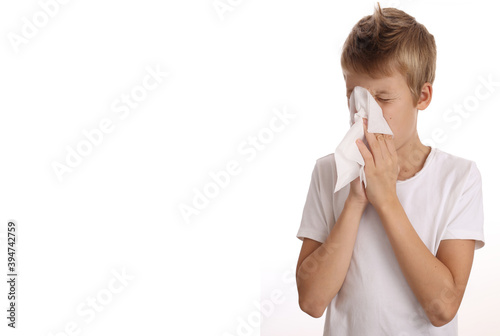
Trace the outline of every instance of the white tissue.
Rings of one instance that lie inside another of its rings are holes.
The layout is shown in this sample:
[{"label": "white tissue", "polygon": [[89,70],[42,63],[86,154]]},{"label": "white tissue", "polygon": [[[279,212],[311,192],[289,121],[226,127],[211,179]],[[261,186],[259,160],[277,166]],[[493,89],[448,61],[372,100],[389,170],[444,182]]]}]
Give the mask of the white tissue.
[{"label": "white tissue", "polygon": [[368,148],[370,148],[364,135],[363,122],[363,118],[367,118],[368,122],[368,132],[372,133],[393,134],[383,115],[382,110],[368,90],[359,86],[355,86],[349,98],[350,111],[350,123],[351,127],[335,151],[335,157],[337,176],[337,180],[334,193],[341,189],[359,176],[361,185],[362,181],[367,186],[366,178],[364,170],[365,162],[355,142],[358,138],[362,140]]}]

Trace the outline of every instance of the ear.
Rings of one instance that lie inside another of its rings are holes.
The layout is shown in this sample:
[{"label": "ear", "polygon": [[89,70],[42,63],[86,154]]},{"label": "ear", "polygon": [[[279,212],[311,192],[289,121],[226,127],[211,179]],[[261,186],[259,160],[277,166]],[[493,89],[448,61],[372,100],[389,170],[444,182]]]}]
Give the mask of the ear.
[{"label": "ear", "polygon": [[425,110],[429,105],[432,99],[432,97],[433,89],[431,83],[425,82],[421,90],[420,96],[416,106],[417,110]]}]

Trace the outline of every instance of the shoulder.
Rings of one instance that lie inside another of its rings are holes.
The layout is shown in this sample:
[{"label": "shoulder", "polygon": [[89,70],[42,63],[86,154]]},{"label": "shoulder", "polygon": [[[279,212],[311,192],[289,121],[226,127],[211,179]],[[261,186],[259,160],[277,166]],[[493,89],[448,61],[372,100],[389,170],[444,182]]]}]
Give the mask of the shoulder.
[{"label": "shoulder", "polygon": [[435,147],[435,158],[434,156],[435,163],[443,172],[443,173],[455,175],[460,175],[479,174],[479,170],[475,161],[470,159],[465,158],[451,153],[449,153]]},{"label": "shoulder", "polygon": [[333,187],[335,184],[337,176],[336,175],[336,168],[334,152],[321,157],[316,159],[314,169],[312,175],[313,180],[315,181],[319,189],[326,194],[333,193]]},{"label": "shoulder", "polygon": [[330,154],[325,155],[317,159],[316,160],[314,169],[316,174],[318,174],[319,177],[323,179],[327,178],[330,180],[334,178],[336,178],[336,170],[335,157],[334,153],[330,153]]},{"label": "shoulder", "polygon": [[325,155],[317,159],[316,160],[316,165],[319,169],[323,169],[323,170],[331,167],[335,167],[335,158],[334,153],[330,153],[330,154]]},{"label": "shoulder", "polygon": [[473,160],[449,153],[436,148],[435,151],[434,163],[440,173],[439,177],[456,185],[461,185],[466,188],[472,184],[481,184],[481,175],[478,167],[475,161]]}]

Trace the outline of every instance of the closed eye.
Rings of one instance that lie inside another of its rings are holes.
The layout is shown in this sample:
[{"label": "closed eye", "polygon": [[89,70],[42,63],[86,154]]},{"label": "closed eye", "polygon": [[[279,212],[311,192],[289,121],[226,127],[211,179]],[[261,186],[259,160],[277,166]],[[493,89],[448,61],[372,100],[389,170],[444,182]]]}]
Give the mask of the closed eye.
[{"label": "closed eye", "polygon": [[380,100],[386,102],[391,100],[392,99],[387,99],[377,98]]}]

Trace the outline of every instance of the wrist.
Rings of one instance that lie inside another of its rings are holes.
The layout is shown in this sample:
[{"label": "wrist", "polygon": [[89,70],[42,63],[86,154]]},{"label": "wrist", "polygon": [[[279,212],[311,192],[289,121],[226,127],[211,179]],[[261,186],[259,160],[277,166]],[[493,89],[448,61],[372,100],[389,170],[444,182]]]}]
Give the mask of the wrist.
[{"label": "wrist", "polygon": [[358,208],[364,210],[368,204],[368,201],[365,201],[356,199],[349,194],[346,200],[345,205],[351,206],[355,208]]},{"label": "wrist", "polygon": [[383,214],[396,208],[396,207],[401,205],[397,196],[393,197],[391,197],[386,199],[383,203],[375,207],[375,209],[379,214]]}]

